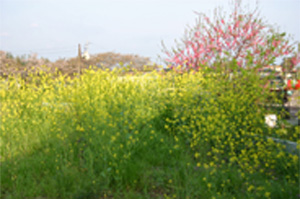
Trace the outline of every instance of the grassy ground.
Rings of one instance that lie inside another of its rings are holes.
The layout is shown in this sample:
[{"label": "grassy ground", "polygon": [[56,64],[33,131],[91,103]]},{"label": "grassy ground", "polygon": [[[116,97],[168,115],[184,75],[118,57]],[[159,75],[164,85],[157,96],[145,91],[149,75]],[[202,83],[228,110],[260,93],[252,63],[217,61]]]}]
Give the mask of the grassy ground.
[{"label": "grassy ground", "polygon": [[242,79],[231,80],[212,74],[195,73],[179,75],[172,73],[161,74],[153,73],[145,75],[138,74],[119,77],[118,72],[98,71],[88,71],[78,79],[68,80],[62,77],[53,79],[48,73],[37,77],[33,75],[28,83],[13,78],[1,86],[1,133],[0,137],[1,159],[1,198],[79,198],[240,198],[296,198],[299,191],[299,156],[286,153],[284,147],[265,137],[268,135],[298,140],[297,128],[287,134],[280,134],[280,129],[268,129],[264,124],[264,115],[269,111],[256,104],[265,98],[254,76],[244,75]]}]

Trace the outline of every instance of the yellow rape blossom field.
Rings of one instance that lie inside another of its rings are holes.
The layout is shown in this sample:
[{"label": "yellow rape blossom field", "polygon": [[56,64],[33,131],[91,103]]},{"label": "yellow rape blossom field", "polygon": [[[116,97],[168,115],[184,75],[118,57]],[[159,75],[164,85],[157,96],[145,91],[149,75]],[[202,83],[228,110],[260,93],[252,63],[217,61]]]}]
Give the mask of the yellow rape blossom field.
[{"label": "yellow rape blossom field", "polygon": [[53,74],[40,71],[32,73],[25,79],[17,76],[10,76],[6,79],[1,79],[0,89],[1,117],[0,151],[1,171],[1,198],[7,199],[30,198],[40,199],[57,198],[65,199],[70,198],[80,199],[91,198],[200,198],[297,198],[299,193],[299,155],[287,152],[284,146],[269,137],[288,140],[299,143],[299,126],[282,129],[285,121],[279,116],[278,126],[273,128],[266,127],[264,118],[266,114],[278,112],[262,105],[272,98],[272,94],[264,90],[257,75],[248,72],[232,77],[220,72],[198,72],[178,73],[174,72],[126,73],[122,71],[95,70],[91,68],[79,76],[71,78],[60,74]]}]

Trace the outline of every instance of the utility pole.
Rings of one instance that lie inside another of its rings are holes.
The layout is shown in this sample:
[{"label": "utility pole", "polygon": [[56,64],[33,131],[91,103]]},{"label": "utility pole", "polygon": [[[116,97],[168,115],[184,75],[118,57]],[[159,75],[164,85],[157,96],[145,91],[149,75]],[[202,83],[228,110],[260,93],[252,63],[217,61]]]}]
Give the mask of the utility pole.
[{"label": "utility pole", "polygon": [[80,77],[81,71],[81,61],[82,57],[81,52],[81,46],[82,45],[78,44],[78,77]]},{"label": "utility pole", "polygon": [[87,42],[84,46],[84,51],[83,56],[82,54],[83,59],[88,60],[90,59],[90,56],[88,51],[88,47],[90,43],[91,42]]}]

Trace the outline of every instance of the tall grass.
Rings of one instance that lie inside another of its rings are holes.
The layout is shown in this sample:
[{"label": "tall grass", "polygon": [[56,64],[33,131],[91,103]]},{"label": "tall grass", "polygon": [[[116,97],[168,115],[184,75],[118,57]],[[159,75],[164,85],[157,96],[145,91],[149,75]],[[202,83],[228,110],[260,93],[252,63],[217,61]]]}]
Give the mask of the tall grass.
[{"label": "tall grass", "polygon": [[265,136],[285,137],[291,140],[298,140],[297,128],[287,136],[282,134],[280,128],[268,129],[264,123],[264,115],[270,112],[259,105],[270,96],[261,85],[258,77],[246,71],[242,76],[237,74],[232,78],[223,73],[195,72],[180,74],[171,72],[162,74],[155,72],[144,74],[140,73],[123,75],[118,71],[87,70],[78,78],[71,79],[61,75],[55,77],[48,73],[31,74],[26,81],[18,77],[10,77],[8,81],[2,81],[0,93],[1,101],[1,133],[0,137],[1,161],[1,198],[285,198],[295,198],[299,190],[299,159],[297,155],[286,153],[283,146],[274,142]]}]

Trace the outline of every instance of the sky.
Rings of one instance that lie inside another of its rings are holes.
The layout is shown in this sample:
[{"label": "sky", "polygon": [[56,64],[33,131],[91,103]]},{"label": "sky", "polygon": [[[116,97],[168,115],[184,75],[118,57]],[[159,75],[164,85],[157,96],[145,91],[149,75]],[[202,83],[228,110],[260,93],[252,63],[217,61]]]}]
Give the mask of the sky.
[{"label": "sky", "polygon": [[[60,58],[64,58],[75,57],[78,52],[78,44],[84,45],[89,42],[88,49],[90,54],[94,54],[108,52],[112,52],[124,54],[136,54],[141,56],[150,57],[152,61],[160,64],[161,60],[157,56],[163,56],[161,42],[163,41],[168,49],[175,46],[175,39],[179,40],[183,37],[185,29],[189,26],[193,26],[197,17],[196,12],[201,12],[213,17],[213,10],[217,7],[222,7],[225,12],[229,12],[231,1],[227,0],[0,0],[0,50],[11,52],[14,55],[22,55],[26,54],[37,53],[39,57],[47,58],[53,61]],[[260,16],[264,18],[269,24],[276,25],[280,32],[285,32],[289,34],[293,37],[293,41],[300,41],[300,0],[259,0]],[[250,9],[255,7],[256,0],[243,0],[244,4],[248,4]]]}]

